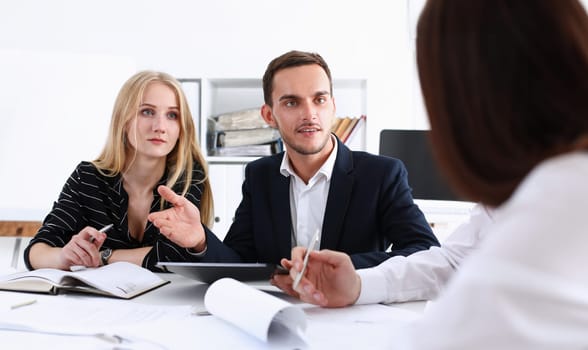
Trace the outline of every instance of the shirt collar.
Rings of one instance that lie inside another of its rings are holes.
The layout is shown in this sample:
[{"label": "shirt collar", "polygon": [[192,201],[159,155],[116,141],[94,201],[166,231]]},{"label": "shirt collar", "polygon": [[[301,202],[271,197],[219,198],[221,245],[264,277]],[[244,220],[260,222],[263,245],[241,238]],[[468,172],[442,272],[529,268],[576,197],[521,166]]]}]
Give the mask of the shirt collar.
[{"label": "shirt collar", "polygon": [[[334,143],[334,147],[329,156],[313,177],[314,178],[319,174],[323,174],[328,181],[330,181],[334,167],[337,155],[338,149],[338,144],[337,140],[334,135],[331,134],[331,139]],[[294,171],[291,166],[289,159],[287,155],[287,149],[286,147],[280,167],[280,172],[283,176],[287,177],[292,176],[298,176]]]}]

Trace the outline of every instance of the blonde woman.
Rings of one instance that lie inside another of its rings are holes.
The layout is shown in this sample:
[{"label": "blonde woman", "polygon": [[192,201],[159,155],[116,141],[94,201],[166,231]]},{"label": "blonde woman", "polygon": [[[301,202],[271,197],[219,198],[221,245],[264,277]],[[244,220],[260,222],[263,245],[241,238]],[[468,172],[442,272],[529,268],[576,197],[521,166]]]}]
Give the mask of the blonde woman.
[{"label": "blonde woman", "polygon": [[98,158],[91,162],[81,162],[68,179],[51,211],[46,217],[42,226],[25,251],[25,261],[29,269],[48,268],[69,269],[73,266],[95,267],[118,261],[128,261],[155,271],[157,261],[179,261],[190,260],[193,254],[188,240],[181,236],[165,237],[148,219],[149,213],[167,208],[171,205],[161,198],[157,191],[158,185],[165,185],[194,204],[198,209],[198,218],[204,226],[211,224],[213,202],[205,161],[197,142],[193,120],[184,94],[178,81],[167,73],[143,71],[134,75],[122,86],[115,103],[106,144]]}]

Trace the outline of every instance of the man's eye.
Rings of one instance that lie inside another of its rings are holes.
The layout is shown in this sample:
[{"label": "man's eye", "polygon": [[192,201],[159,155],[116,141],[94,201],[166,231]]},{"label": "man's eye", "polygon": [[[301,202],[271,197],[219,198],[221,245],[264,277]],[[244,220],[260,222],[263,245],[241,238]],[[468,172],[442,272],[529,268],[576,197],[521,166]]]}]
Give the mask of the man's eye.
[{"label": "man's eye", "polygon": [[288,101],[284,104],[288,107],[293,107],[297,105],[295,101]]},{"label": "man's eye", "polygon": [[327,99],[324,97],[319,97],[318,96],[317,101],[319,104],[323,104],[327,102]]}]

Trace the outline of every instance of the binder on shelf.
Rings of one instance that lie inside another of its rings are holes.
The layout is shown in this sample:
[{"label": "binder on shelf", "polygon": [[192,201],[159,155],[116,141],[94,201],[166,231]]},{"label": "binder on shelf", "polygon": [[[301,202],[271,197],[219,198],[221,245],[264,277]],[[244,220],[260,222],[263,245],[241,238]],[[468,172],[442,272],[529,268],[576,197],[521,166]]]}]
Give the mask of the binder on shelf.
[{"label": "binder on shelf", "polygon": [[228,156],[232,157],[247,156],[267,156],[279,153],[283,151],[283,144],[281,139],[268,143],[256,145],[248,145],[232,147],[218,147],[213,151],[213,155],[218,156]]},{"label": "binder on shelf", "polygon": [[233,147],[240,146],[257,145],[276,141],[281,138],[279,131],[276,129],[268,127],[264,128],[251,129],[239,130],[233,130],[219,131],[217,135],[217,147]]},{"label": "binder on shelf", "polygon": [[257,129],[269,127],[267,125],[261,116],[261,108],[253,108],[251,109],[246,109],[233,112],[227,113],[214,117],[216,130],[220,131],[231,130]]},{"label": "binder on shelf", "polygon": [[262,118],[260,108],[250,108],[226,113],[209,118],[208,123],[207,134],[208,154],[211,156],[261,156],[274,154],[282,151],[281,135],[278,130],[270,127]]}]

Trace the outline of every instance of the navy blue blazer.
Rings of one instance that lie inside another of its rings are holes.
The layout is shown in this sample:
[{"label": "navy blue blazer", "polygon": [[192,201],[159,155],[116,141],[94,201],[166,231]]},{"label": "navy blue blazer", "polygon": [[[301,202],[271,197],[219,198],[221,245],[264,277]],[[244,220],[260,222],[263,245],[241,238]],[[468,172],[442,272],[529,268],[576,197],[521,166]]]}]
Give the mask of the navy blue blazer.
[{"label": "navy blue blazer", "polygon": [[[352,152],[338,140],[338,150],[330,184],[321,237],[320,248],[341,251],[349,254],[356,268],[363,268],[377,265],[392,256],[399,255],[406,256],[439,244],[423,214],[414,202],[407,180],[407,171],[401,160],[360,152]],[[284,153],[252,161],[246,167],[242,190],[243,198],[236,212],[235,219],[224,240],[224,244],[211,232],[207,230],[207,252],[196,260],[204,262],[252,262],[279,263],[281,258],[290,258],[291,248],[291,219],[289,193],[290,178],[280,174],[280,166]],[[391,244],[393,249],[386,253]]]}]

